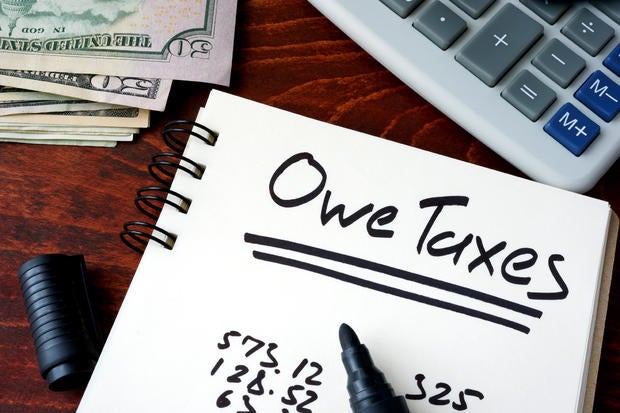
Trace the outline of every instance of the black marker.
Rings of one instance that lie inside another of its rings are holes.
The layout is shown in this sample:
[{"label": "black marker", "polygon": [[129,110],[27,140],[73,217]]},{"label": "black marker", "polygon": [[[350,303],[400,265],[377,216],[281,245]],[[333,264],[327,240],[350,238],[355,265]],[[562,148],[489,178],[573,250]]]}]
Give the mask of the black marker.
[{"label": "black marker", "polygon": [[353,413],[409,413],[404,396],[396,396],[391,386],[386,380],[383,374],[375,367],[368,350],[366,346],[360,343],[359,339],[351,327],[346,324],[341,324],[339,331],[339,337],[342,349],[342,359],[348,377],[347,388],[350,398],[350,403]]}]

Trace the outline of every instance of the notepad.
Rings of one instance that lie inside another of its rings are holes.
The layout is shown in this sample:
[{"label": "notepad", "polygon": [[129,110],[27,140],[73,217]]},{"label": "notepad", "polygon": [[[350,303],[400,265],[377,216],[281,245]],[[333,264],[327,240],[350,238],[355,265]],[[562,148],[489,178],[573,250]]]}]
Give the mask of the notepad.
[{"label": "notepad", "polygon": [[[343,321],[353,327],[371,351],[376,365],[386,374],[396,393],[404,395],[412,412],[540,413],[591,411],[617,226],[617,219],[607,203],[297,115],[222,92],[212,91],[188,142],[152,236],[133,279],[77,412],[329,413],[350,411],[337,331]],[[208,137],[205,127],[218,135]]]}]

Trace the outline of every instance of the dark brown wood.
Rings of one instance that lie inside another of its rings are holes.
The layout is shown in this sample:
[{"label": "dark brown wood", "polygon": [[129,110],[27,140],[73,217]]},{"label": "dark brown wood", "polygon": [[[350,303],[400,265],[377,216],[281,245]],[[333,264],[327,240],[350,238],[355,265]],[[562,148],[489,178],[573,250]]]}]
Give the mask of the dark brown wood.
[{"label": "dark brown wood", "polygon": [[[70,412],[75,410],[82,391],[50,392],[39,372],[17,276],[18,265],[37,255],[54,252],[85,255],[94,289],[96,307],[107,333],[141,257],[120,242],[118,233],[126,220],[141,218],[133,203],[136,189],[152,183],[146,168],[152,154],[166,148],[159,136],[163,123],[178,118],[194,119],[200,106],[205,102],[211,86],[176,81],[166,112],[153,114],[152,125],[132,143],[123,143],[112,149],[0,144],[0,232],[2,236],[0,282],[0,411],[25,413]],[[298,113],[516,175],[520,173],[405,86],[303,0],[240,0],[238,14],[232,82],[229,92]],[[620,412],[620,283],[617,263],[612,288],[596,395],[595,413]],[[588,195],[610,202],[615,211],[620,211],[620,163],[616,164]],[[390,160],[377,158],[377,164]]]}]

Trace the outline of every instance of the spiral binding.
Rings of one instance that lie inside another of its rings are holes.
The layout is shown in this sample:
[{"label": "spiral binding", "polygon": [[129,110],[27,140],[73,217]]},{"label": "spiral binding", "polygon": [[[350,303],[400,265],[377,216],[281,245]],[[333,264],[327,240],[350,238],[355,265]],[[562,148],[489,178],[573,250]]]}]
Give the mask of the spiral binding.
[{"label": "spiral binding", "polygon": [[[120,233],[122,241],[130,248],[139,253],[143,253],[146,246],[149,240],[152,240],[158,243],[167,249],[172,250],[177,236],[153,224],[141,221],[128,221],[123,226],[124,230]],[[145,229],[150,229],[152,232],[146,232]],[[135,241],[142,246],[135,245]],[[155,235],[158,232],[160,236]]]},{"label": "spiral binding", "polygon": [[[151,162],[148,166],[149,173],[154,179],[165,185],[170,185],[174,177],[176,170],[182,170],[186,172],[196,179],[200,179],[205,170],[204,166],[197,163],[192,160],[177,153],[167,152],[163,152],[154,155]],[[180,161],[183,161],[191,165],[194,169],[191,169],[181,164]]]},{"label": "spiral binding", "polygon": [[[209,128],[201,124],[194,121],[182,120],[176,120],[166,124],[162,133],[163,139],[170,148],[179,153],[183,152],[187,139],[190,135],[196,137],[211,146],[215,145],[218,134],[213,131]],[[204,133],[194,131],[196,128]]]},{"label": "spiral binding", "polygon": [[[134,202],[138,210],[150,218],[157,219],[165,204],[172,206],[181,213],[187,213],[191,204],[191,199],[177,192],[170,189],[175,173],[180,170],[188,174],[195,179],[201,179],[206,167],[181,154],[190,136],[194,136],[209,146],[214,146],[219,135],[209,128],[195,121],[177,120],[166,124],[162,132],[162,137],[167,146],[176,152],[162,152],[154,155],[148,169],[151,176],[164,186],[149,186],[138,189]],[[150,240],[154,241],[167,249],[172,250],[176,241],[177,235],[165,230],[157,225],[142,221],[129,221],[124,224],[120,236],[123,243],[138,253],[143,253]]]},{"label": "spiral binding", "polygon": [[[172,190],[168,187],[154,186],[144,187],[137,191],[137,196],[134,202],[137,208],[143,213],[151,218],[156,219],[163,208],[163,204],[167,204],[172,206],[182,213],[187,213],[188,210],[191,203],[190,199]],[[162,196],[161,193],[174,196],[177,200],[177,203],[170,199],[170,196]]]}]

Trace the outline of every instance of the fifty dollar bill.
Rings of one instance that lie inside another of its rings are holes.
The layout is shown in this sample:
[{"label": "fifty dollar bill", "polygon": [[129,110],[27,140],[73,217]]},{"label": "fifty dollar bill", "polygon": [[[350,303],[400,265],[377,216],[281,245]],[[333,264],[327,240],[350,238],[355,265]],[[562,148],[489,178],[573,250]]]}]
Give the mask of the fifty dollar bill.
[{"label": "fifty dollar bill", "polygon": [[160,111],[164,110],[170,91],[172,80],[168,79],[159,79],[130,76],[117,76],[71,73],[52,71],[32,71],[0,69],[0,85],[16,87],[39,91],[91,101]]},{"label": "fifty dollar bill", "polygon": [[117,108],[120,106],[114,104],[95,102],[80,99],[39,92],[29,91],[7,87],[0,86],[0,116],[18,114],[59,112],[70,111],[75,111],[96,110]]},{"label": "fifty dollar bill", "polygon": [[5,0],[0,7],[0,67],[5,69],[86,73],[145,78],[190,80],[228,85],[230,78],[236,8],[237,0],[199,0],[195,1],[155,0],[21,0],[18,14]]}]

